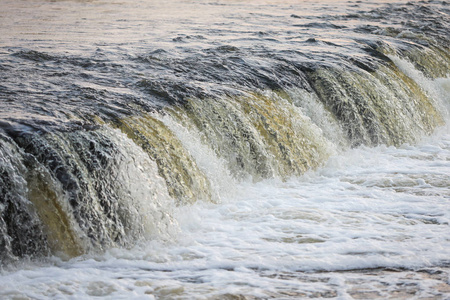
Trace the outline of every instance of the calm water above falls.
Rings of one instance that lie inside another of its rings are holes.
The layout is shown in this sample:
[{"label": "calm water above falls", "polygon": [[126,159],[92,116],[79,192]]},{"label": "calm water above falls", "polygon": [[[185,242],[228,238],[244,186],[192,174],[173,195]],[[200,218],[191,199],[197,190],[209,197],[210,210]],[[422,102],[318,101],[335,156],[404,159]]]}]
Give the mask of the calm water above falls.
[{"label": "calm water above falls", "polygon": [[450,153],[449,116],[450,98],[449,3],[445,1],[179,1],[0,1],[0,299],[81,299],[98,297],[118,299],[291,299],[316,298],[363,299],[448,299],[450,295]]}]

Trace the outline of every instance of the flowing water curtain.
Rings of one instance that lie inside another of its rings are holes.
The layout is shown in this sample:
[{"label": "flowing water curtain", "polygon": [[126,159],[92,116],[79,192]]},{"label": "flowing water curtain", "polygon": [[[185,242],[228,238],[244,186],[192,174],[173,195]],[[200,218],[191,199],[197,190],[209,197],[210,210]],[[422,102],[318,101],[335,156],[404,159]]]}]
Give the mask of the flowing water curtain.
[{"label": "flowing water curtain", "polygon": [[[94,121],[103,125],[96,129],[23,134],[15,137],[13,141],[7,138],[2,139],[2,190],[3,194],[1,231],[5,234],[1,246],[10,257],[52,252],[69,257],[118,245],[127,246],[170,225],[171,219],[166,209],[170,196],[179,204],[211,199],[211,181],[197,165],[196,161],[172,131],[154,114],[126,117],[108,123],[124,132],[113,130],[103,121]],[[187,128],[194,128],[202,134],[203,143],[210,146],[217,156],[225,160],[231,173],[238,179],[250,177],[255,181],[267,178],[296,176],[323,163],[336,147],[323,125],[332,123],[329,112],[336,119],[352,144],[378,145],[382,143],[395,145],[413,141],[424,134],[428,134],[443,121],[433,103],[419,86],[391,63],[378,65],[372,70],[333,67],[316,69],[306,73],[316,95],[311,102],[321,100],[325,112],[320,117],[314,116],[302,102],[306,91],[301,92],[302,98],[289,91],[242,92],[236,96],[219,96],[215,98],[188,98],[185,105],[166,108],[165,112]],[[30,238],[22,240],[17,233]]]},{"label": "flowing water curtain", "polygon": [[[172,221],[170,214],[171,203],[164,180],[157,173],[157,167],[141,149],[119,131],[104,127],[98,130],[31,134],[23,134],[15,139],[23,150],[14,145],[13,151],[2,151],[2,173],[7,175],[1,183],[2,193],[5,189],[2,207],[2,231],[6,233],[2,246],[6,252],[16,256],[28,255],[31,250],[43,254],[47,248],[63,257],[72,257],[92,250],[96,251],[114,246],[124,246],[133,245],[136,241],[158,235],[169,235]],[[22,234],[38,245],[29,245],[19,236],[10,235]],[[22,161],[16,157],[22,152]],[[7,143],[2,143],[2,150],[6,148]],[[22,193],[13,198],[17,191]],[[14,220],[21,220],[22,226]],[[8,192],[8,188],[15,191]]]},{"label": "flowing water curtain", "polygon": [[0,135],[0,190],[1,194],[0,203],[0,263],[10,261],[23,256],[35,256],[49,253],[49,249],[46,241],[46,237],[43,230],[43,226],[32,203],[28,199],[28,190],[26,178],[27,174],[27,168],[23,161],[24,153],[8,138]]},{"label": "flowing water curtain", "polygon": [[380,61],[373,70],[368,70],[352,67],[320,67],[308,72],[308,77],[312,86],[319,97],[325,105],[341,123],[353,146],[362,145],[377,145],[381,144],[394,145],[415,141],[425,134],[429,134],[438,126],[443,124],[443,119],[433,102],[419,85],[399,70],[392,61],[387,63]]},{"label": "flowing water curtain", "polygon": [[302,88],[290,88],[286,90],[277,92],[282,97],[286,99],[300,109],[303,115],[310,119],[322,133],[321,133],[329,142],[333,144],[334,151],[344,151],[349,148],[350,142],[344,129],[341,122],[336,118],[320,99],[316,93],[311,89],[307,90]]},{"label": "flowing water curtain", "polygon": [[267,91],[263,93],[243,93],[242,95],[200,99],[191,97],[183,107],[167,109],[168,113],[178,120],[188,128],[194,128],[202,133],[204,143],[210,146],[218,156],[225,159],[232,174],[239,179],[250,177],[255,181],[266,178],[279,177],[285,179],[290,176],[302,174],[306,171],[323,163],[330,154],[333,147],[330,142],[323,137],[321,130],[302,114],[300,109],[277,93]]},{"label": "flowing water curtain", "polygon": [[[392,29],[382,31],[383,35],[397,38],[395,44],[384,41],[378,41],[378,45],[375,47],[377,51],[386,55],[394,55],[406,59],[414,64],[415,68],[422,72],[428,77],[433,78],[446,77],[449,75],[450,65],[450,56],[448,40],[441,37],[432,36],[428,36],[425,34],[411,34],[408,30],[406,35],[400,31]],[[404,43],[397,43],[400,41]]]},{"label": "flowing water curtain", "polygon": [[157,119],[157,114],[146,114],[139,116],[128,117],[116,120],[113,125],[120,129],[132,140],[144,150],[152,160],[156,162],[159,174],[166,182],[167,188],[170,195],[179,205],[189,203],[193,203],[199,200],[207,201],[211,201],[211,190],[209,180],[199,168],[189,152],[185,149],[181,143],[171,130],[161,121]]}]

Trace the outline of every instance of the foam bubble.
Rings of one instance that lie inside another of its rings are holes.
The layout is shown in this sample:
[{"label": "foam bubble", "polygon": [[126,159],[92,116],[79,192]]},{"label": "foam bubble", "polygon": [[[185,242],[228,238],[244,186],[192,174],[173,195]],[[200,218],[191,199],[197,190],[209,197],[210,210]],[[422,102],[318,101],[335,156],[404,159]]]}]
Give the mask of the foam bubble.
[{"label": "foam bubble", "polygon": [[448,292],[448,263],[450,240],[446,238],[450,221],[448,206],[450,195],[448,187],[450,168],[450,134],[428,138],[416,146],[363,148],[353,149],[334,157],[321,169],[288,181],[270,180],[258,183],[243,183],[237,187],[242,191],[223,199],[221,204],[200,202],[193,205],[174,208],[174,217],[179,223],[180,231],[174,240],[157,239],[138,245],[131,249],[112,249],[103,254],[80,257],[65,262],[55,258],[43,264],[30,264],[15,271],[3,271],[0,282],[0,296],[7,299],[17,298],[64,297],[74,299],[93,297],[123,299],[131,297],[147,299],[160,298],[221,297],[241,295],[257,297],[338,297],[345,299],[355,296],[372,298],[388,296],[411,295],[440,297]]}]

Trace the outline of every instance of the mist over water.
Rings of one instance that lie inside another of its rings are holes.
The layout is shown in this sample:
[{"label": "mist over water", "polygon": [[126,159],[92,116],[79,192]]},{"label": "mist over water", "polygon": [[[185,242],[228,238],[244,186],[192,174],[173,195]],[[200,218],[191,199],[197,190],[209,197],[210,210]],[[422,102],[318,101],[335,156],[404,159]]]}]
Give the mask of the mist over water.
[{"label": "mist over water", "polygon": [[450,188],[450,106],[449,3],[445,1],[159,1],[2,1],[0,18],[0,299],[84,299],[88,298],[127,299],[292,299],[315,298],[364,299],[446,299],[450,297]]}]

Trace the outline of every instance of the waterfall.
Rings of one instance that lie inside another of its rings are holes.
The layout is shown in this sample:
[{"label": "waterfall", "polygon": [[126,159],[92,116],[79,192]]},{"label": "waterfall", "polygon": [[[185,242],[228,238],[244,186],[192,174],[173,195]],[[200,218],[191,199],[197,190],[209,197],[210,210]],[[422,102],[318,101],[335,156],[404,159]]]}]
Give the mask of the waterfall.
[{"label": "waterfall", "polygon": [[[8,110],[3,112],[0,122],[0,261],[7,262],[21,258],[54,255],[66,258],[116,247],[130,247],[137,242],[167,235],[174,222],[171,211],[174,207],[190,205],[198,201],[218,203],[228,184],[245,181],[254,182],[274,178],[285,181],[321,166],[333,155],[352,147],[385,145],[394,146],[416,142],[448,121],[448,73],[450,62],[447,39],[437,38],[439,30],[428,35],[368,26],[355,28],[355,35],[364,32],[376,37],[364,39],[359,35],[340,46],[326,38],[312,38],[271,51],[272,40],[263,38],[268,47],[258,46],[245,51],[246,43],[238,47],[224,45],[198,50],[193,46],[178,56],[163,48],[143,55],[110,54],[97,50],[88,58],[34,50],[11,50],[0,69],[5,83],[2,87]],[[199,43],[207,38],[200,36],[183,36],[172,40],[177,45],[187,40]],[[323,29],[323,25],[313,23],[294,27]],[[13,74],[10,61],[24,67]],[[330,23],[326,28],[336,30],[345,29]],[[76,80],[64,79],[64,72],[72,74]],[[370,13],[359,17],[370,20]],[[298,50],[299,44],[310,50]],[[339,17],[349,21],[354,17]],[[299,18],[291,15],[291,21]]]}]

